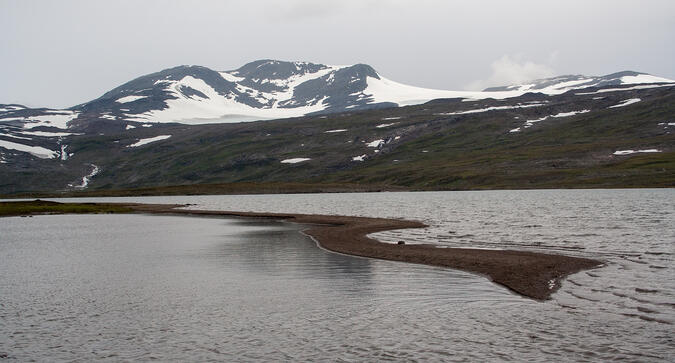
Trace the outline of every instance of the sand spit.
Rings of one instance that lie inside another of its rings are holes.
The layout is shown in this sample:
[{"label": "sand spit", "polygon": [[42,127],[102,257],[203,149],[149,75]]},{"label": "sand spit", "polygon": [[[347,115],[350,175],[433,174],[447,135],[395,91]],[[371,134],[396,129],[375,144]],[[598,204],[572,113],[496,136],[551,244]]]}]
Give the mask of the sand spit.
[{"label": "sand spit", "polygon": [[452,248],[441,248],[431,245],[399,245],[384,243],[367,237],[368,234],[388,230],[427,227],[422,222],[392,219],[342,216],[216,211],[176,209],[181,205],[124,204],[137,212],[157,214],[171,214],[205,216],[225,216],[280,219],[310,225],[304,232],[312,237],[324,248],[331,251],[358,256],[446,267],[481,274],[521,295],[540,301],[547,300],[559,287],[562,279],[570,274],[600,266],[603,262],[590,259],[560,255],[525,251]]}]

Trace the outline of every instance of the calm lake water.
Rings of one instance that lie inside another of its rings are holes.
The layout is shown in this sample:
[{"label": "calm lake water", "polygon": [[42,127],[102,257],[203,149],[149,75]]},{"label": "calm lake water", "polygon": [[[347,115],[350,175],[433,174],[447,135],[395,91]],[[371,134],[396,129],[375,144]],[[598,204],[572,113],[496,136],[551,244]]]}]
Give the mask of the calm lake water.
[{"label": "calm lake water", "polygon": [[337,255],[318,248],[313,241],[300,233],[301,225],[240,219],[123,215],[48,216],[0,218],[0,354],[19,360],[152,360],[425,360],[604,361],[618,359],[645,361],[675,361],[675,265],[675,189],[654,190],[571,190],[403,193],[97,198],[88,200],[190,203],[198,209],[338,214],[417,219],[430,225],[428,229],[381,232],[373,236],[385,242],[436,243],[442,246],[526,249],[591,257],[603,260],[607,266],[571,276],[549,302],[539,303],[517,296],[479,276],[446,269]]}]

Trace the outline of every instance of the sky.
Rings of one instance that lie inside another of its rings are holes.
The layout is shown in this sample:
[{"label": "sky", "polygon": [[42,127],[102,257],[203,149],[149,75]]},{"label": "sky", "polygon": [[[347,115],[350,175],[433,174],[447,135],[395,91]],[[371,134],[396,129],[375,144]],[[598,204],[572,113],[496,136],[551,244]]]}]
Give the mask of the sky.
[{"label": "sky", "polygon": [[94,99],[111,89],[139,76],[182,64],[201,65],[217,70],[231,70],[258,59],[296,60],[335,65],[367,63],[385,77],[403,83],[422,87],[453,90],[473,90],[564,74],[602,75],[624,70],[635,70],[675,80],[675,1],[573,0],[557,1],[535,0],[476,0],[470,1],[434,0],[311,0],[259,1],[199,0],[186,1],[156,0],[133,1],[64,0],[58,1],[0,0],[0,103],[17,103],[33,107],[65,108]]}]

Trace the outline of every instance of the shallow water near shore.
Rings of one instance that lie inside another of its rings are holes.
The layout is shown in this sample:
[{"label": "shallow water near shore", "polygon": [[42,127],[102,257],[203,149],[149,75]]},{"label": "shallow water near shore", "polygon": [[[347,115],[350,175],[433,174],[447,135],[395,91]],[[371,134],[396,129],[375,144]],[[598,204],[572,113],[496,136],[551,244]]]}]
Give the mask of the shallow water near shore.
[{"label": "shallow water near shore", "polygon": [[[428,229],[381,232],[372,236],[385,242],[434,243],[444,246],[523,249],[596,258],[607,262],[605,267],[572,275],[550,301],[539,303],[516,296],[479,276],[431,267],[342,256],[323,251],[298,231],[302,226],[286,223],[264,223],[230,219],[160,216],[52,216],[1,219],[3,259],[17,262],[1,267],[4,276],[17,276],[18,281],[3,277],[2,291],[0,354],[41,360],[58,351],[63,359],[112,355],[111,360],[139,358],[182,359],[317,359],[472,360],[500,359],[544,361],[604,361],[612,359],[672,361],[675,356],[674,329],[675,291],[673,255],[675,236],[675,189],[656,190],[572,190],[461,192],[98,198],[86,200],[157,203],[190,203],[197,209],[356,215],[416,219],[431,225]],[[101,233],[109,242],[94,246],[77,239],[92,233]],[[88,258],[58,268],[74,257],[69,248]],[[76,237],[56,239],[51,236],[60,228]],[[36,286],[20,279],[33,277],[41,283]],[[14,242],[20,235],[33,242],[20,244]],[[37,265],[53,266],[56,270],[38,269]]]}]

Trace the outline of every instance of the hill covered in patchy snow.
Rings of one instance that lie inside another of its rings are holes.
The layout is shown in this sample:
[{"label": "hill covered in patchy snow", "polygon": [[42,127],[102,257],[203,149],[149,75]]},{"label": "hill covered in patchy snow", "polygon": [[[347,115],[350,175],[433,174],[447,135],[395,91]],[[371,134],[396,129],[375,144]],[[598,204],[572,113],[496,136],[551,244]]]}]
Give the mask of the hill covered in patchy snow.
[{"label": "hill covered in patchy snow", "polygon": [[526,84],[489,88],[481,92],[436,90],[405,85],[385,78],[368,65],[333,66],[306,62],[291,62],[272,60],[259,60],[230,71],[217,71],[201,66],[179,66],[139,77],[120,86],[89,102],[65,110],[31,109],[18,105],[7,105],[0,107],[0,124],[7,124],[25,128],[48,127],[55,129],[71,129],[89,133],[94,133],[131,128],[158,123],[209,124],[274,119],[419,104],[435,99],[458,98],[469,100],[513,98],[528,93],[555,95],[573,90],[586,88],[623,87],[639,84],[643,85],[668,84],[675,81],[636,72],[622,72],[600,77],[564,76],[534,81]]},{"label": "hill covered in patchy snow", "polygon": [[43,190],[113,189],[187,184],[259,182],[266,183],[352,183],[423,189],[465,189],[489,187],[672,186],[675,149],[675,82],[638,72],[621,72],[601,77],[563,76],[474,92],[433,90],[404,85],[384,78],[368,65],[332,66],[311,63],[260,60],[231,71],[216,71],[200,66],[181,66],[136,78],[87,103],[64,109],[29,108],[14,104],[0,104],[0,193]]},{"label": "hill covered in patchy snow", "polygon": [[[419,105],[339,112],[256,122],[198,124],[124,121],[106,129],[81,129],[71,124],[64,130],[68,119],[90,111],[60,110],[28,110],[16,105],[0,106],[13,112],[36,114],[22,119],[0,123],[0,193],[88,191],[102,193],[122,189],[121,194],[286,192],[402,189],[425,190],[453,189],[623,187],[675,187],[675,84],[628,84],[572,90],[556,95],[529,93],[506,99],[438,99]],[[114,100],[131,96],[122,92]]]}]

